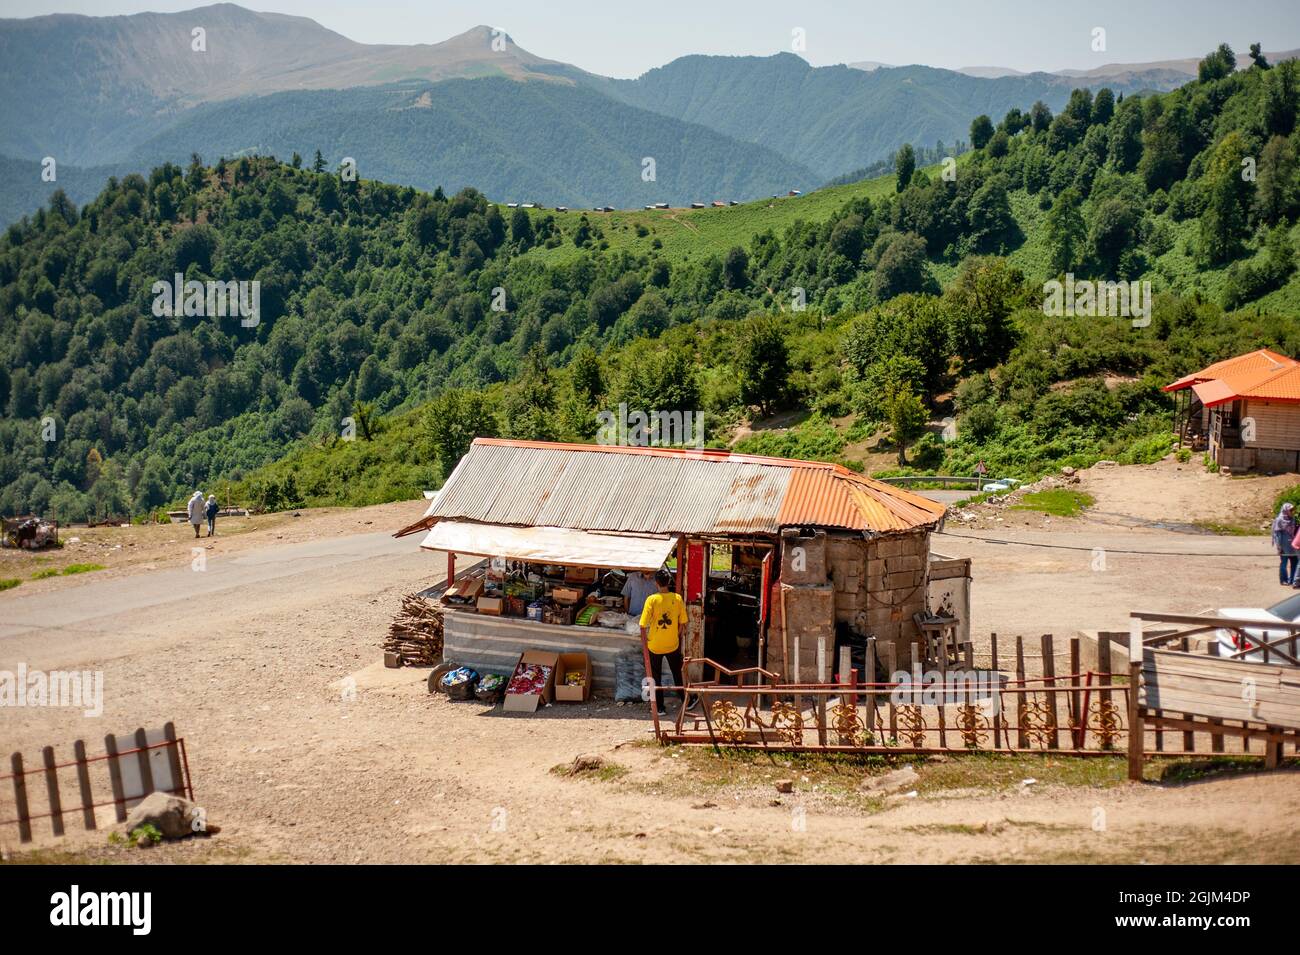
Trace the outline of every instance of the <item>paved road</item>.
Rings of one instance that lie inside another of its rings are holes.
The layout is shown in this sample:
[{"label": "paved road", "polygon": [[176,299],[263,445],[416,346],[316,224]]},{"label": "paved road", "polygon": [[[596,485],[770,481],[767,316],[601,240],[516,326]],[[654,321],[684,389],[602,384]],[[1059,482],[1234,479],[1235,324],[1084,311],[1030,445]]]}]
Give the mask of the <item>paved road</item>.
[{"label": "paved road", "polygon": [[923,489],[912,492],[926,498],[949,506],[973,496],[978,493],[972,488],[955,490],[935,489]]},{"label": "paved road", "polygon": [[0,641],[41,630],[46,631],[63,628],[96,629],[95,624],[124,613],[181,602],[225,592],[264,587],[271,582],[283,581],[282,586],[292,586],[292,577],[322,571],[355,562],[394,557],[415,557],[429,562],[430,570],[435,566],[436,556],[418,552],[418,538],[395,539],[385,532],[328,537],[302,543],[267,547],[229,557],[209,556],[202,572],[189,567],[142,572],[98,581],[89,578],[84,584],[26,596],[11,595],[0,598]]}]

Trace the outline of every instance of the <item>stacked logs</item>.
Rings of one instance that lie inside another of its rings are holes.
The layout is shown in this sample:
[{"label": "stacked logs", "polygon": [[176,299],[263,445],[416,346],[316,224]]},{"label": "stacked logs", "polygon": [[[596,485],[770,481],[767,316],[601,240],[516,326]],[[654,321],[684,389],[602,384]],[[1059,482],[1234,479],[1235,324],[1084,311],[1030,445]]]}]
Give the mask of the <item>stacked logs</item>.
[{"label": "stacked logs", "polygon": [[443,612],[442,607],[414,594],[403,596],[401,608],[391,623],[389,633],[384,642],[383,650],[400,654],[404,665],[426,666],[435,664],[441,660],[443,649]]}]

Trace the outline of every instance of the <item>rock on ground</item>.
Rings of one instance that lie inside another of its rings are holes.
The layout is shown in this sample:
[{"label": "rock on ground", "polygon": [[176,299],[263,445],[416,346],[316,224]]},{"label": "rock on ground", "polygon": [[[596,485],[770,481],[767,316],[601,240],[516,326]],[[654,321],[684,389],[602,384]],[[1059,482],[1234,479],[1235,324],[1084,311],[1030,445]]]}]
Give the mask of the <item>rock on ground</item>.
[{"label": "rock on ground", "polygon": [[[129,833],[144,825],[153,825],[166,839],[178,839],[195,834],[194,821],[203,818],[202,812],[196,804],[185,798],[162,792],[154,792],[148,796],[131,811],[124,825],[125,830]],[[204,820],[203,831],[211,833],[216,829]]]},{"label": "rock on ground", "polygon": [[899,790],[913,787],[919,779],[918,773],[911,766],[907,766],[882,775],[865,779],[862,784],[863,789],[871,792],[886,793],[891,793]]}]

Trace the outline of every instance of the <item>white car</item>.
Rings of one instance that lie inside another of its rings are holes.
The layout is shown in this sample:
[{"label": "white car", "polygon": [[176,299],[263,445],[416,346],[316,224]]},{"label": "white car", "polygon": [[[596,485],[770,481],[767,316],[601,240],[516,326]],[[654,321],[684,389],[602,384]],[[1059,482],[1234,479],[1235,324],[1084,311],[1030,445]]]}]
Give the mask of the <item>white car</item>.
[{"label": "white car", "polygon": [[982,492],[992,492],[999,493],[1011,490],[1023,483],[1017,479],[1009,478],[1002,478],[985,484],[981,487]]},{"label": "white car", "polygon": [[[1281,630],[1269,630],[1262,626],[1237,630],[1224,628],[1216,631],[1219,656],[1225,657],[1256,646],[1261,642],[1271,642],[1288,636],[1288,632]],[[1296,622],[1300,617],[1300,594],[1295,594],[1266,609],[1254,608],[1226,608],[1217,610],[1218,616],[1231,619],[1266,622],[1273,621]],[[1263,652],[1258,651],[1236,658],[1254,662],[1263,662]],[[1286,662],[1283,658],[1270,654],[1270,662],[1279,663]],[[1290,644],[1282,644],[1281,648],[1295,657],[1300,655],[1291,652]],[[1300,632],[1296,636],[1296,645],[1300,648]]]}]

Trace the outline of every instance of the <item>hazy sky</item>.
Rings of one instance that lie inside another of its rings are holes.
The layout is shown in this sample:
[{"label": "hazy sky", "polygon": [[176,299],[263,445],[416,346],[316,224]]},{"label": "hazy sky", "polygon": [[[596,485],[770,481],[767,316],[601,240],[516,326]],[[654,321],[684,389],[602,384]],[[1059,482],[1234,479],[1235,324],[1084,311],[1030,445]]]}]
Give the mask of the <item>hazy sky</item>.
[{"label": "hazy sky", "polygon": [[[248,8],[306,16],[356,41],[376,43],[434,43],[481,23],[506,30],[523,49],[604,75],[629,77],[685,54],[765,55],[792,48],[792,30],[803,29],[807,45],[801,54],[815,65],[871,60],[894,64],[920,63],[948,68],[995,65],[1024,70],[1086,69],[1110,62],[1138,62],[1199,56],[1226,39],[1243,58],[1251,41],[1262,41],[1266,50],[1300,49],[1300,2],[1296,0],[921,0],[796,0],[585,0],[472,0],[409,0],[247,0]],[[194,9],[194,0],[0,0],[0,16],[26,17],[58,12],[103,15]],[[1093,29],[1105,28],[1106,51],[1093,52]]]}]

